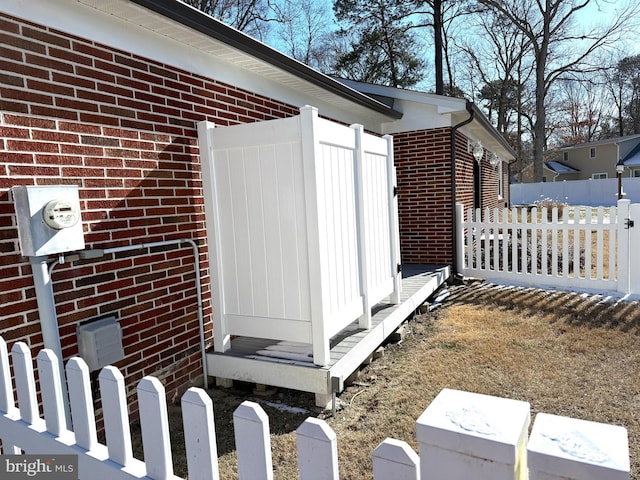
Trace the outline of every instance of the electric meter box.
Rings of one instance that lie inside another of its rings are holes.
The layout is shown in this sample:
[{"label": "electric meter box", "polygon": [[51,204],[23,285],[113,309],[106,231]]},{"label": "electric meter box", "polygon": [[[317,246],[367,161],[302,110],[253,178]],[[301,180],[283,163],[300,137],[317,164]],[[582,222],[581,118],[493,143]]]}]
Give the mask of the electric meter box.
[{"label": "electric meter box", "polygon": [[79,195],[77,185],[69,186],[13,186],[12,191],[16,214],[21,252],[22,256],[42,256],[53,255],[71,251],[81,250],[85,248],[81,217]]}]

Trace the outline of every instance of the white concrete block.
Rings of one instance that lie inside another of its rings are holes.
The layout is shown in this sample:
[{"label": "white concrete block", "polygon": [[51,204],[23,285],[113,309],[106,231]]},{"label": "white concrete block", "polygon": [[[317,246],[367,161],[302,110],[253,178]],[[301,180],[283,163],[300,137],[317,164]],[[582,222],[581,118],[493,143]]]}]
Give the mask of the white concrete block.
[{"label": "white concrete block", "polygon": [[527,436],[530,419],[530,404],[525,402],[448,389],[443,389],[417,421],[417,437],[420,453],[420,471],[422,480],[527,480],[526,455]]},{"label": "white concrete block", "polygon": [[530,480],[628,480],[630,476],[630,465],[627,430],[623,427],[541,413],[536,416],[529,443],[528,449]]}]

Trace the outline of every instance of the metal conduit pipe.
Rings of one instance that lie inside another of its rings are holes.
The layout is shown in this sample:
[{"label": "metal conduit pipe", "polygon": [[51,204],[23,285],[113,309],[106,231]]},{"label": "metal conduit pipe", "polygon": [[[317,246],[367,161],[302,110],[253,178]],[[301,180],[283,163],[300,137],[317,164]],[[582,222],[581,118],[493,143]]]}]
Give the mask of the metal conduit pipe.
[{"label": "metal conduit pipe", "polygon": [[174,245],[178,245],[186,243],[192,245],[194,260],[195,279],[197,298],[198,310],[198,317],[200,340],[201,353],[203,369],[203,384],[205,389],[208,389],[208,375],[206,357],[206,344],[204,328],[203,303],[202,296],[201,277],[198,246],[195,241],[188,239],[179,239],[177,240],[170,240],[101,249],[84,250],[65,257],[61,255],[58,260],[51,263],[49,267],[49,277],[55,266],[66,261],[72,262],[83,259],[91,259],[100,258],[106,255],[128,251]]},{"label": "metal conduit pipe", "polygon": [[48,268],[47,257],[43,256],[29,257],[33,276],[44,347],[51,350],[57,357],[59,361],[59,371],[63,400],[64,411],[67,428],[71,428],[71,419],[70,408],[68,400],[68,392],[61,345],[51,277],[51,268]]}]

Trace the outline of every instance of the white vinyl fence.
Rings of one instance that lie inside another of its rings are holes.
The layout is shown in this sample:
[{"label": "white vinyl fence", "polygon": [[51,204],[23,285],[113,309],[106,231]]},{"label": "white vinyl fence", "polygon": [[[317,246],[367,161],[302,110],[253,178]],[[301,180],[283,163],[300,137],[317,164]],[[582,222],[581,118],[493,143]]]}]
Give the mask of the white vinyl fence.
[{"label": "white vinyl fence", "polygon": [[357,319],[362,328],[371,328],[371,308],[390,294],[392,303],[398,303],[400,291],[398,223],[392,136],[379,137],[366,133],[361,125],[345,126],[319,117],[317,109],[307,106],[295,117],[238,125],[217,127],[209,122],[199,122],[199,140],[203,170],[203,186],[209,245],[217,283],[214,289],[214,347],[216,352],[228,351],[232,335],[312,344],[314,364],[325,365],[330,361],[329,339]]},{"label": "white vinyl fence", "polygon": [[[512,205],[524,205],[533,204],[544,199],[548,199],[561,203],[566,203],[572,205],[605,206],[611,206],[616,204],[618,197],[618,183],[616,178],[607,179],[573,180],[549,182],[510,184],[510,201]],[[633,203],[640,203],[640,177],[624,177],[623,182],[623,198]]]},{"label": "white vinyl fence", "polygon": [[[627,431],[621,427],[538,413],[529,438],[530,406],[525,402],[445,389],[434,400],[417,421],[418,456],[406,442],[387,439],[373,450],[373,480],[568,480],[628,480],[630,469]],[[134,459],[123,377],[117,368],[105,366],[99,377],[106,441],[106,445],[98,442],[88,368],[82,359],[73,358],[66,364],[73,429],[67,429],[57,358],[50,350],[43,350],[36,356],[44,416],[40,414],[31,352],[24,343],[18,342],[11,348],[18,404],[16,409],[6,342],[0,337],[0,437],[4,454],[78,455],[78,480],[180,479],[174,475],[164,387],[153,377],[143,377],[137,388],[145,462]],[[190,388],[181,399],[189,480],[219,480],[212,400],[202,389]],[[273,474],[268,418],[258,404],[246,401],[233,413],[239,478],[243,480],[272,480]],[[297,430],[297,459],[300,480],[338,480],[339,472],[336,435],[324,421],[309,417]]]},{"label": "white vinyl fence", "polygon": [[464,210],[462,204],[457,206],[458,271],[465,276],[496,280],[512,281],[535,285],[615,291],[627,294],[640,294],[640,255],[637,248],[629,248],[640,243],[640,204],[630,204],[628,200],[621,200],[615,208],[566,206],[547,209],[516,207],[509,209]]}]

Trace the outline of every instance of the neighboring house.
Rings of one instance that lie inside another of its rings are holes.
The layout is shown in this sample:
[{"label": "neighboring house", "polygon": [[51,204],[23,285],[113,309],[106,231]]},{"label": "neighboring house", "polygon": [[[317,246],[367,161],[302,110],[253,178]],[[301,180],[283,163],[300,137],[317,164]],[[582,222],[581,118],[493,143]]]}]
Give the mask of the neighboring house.
[{"label": "neighboring house", "polygon": [[[294,116],[306,104],[316,106],[322,116],[346,124],[358,123],[374,134],[393,134],[398,178],[402,262],[453,264],[454,201],[469,207],[490,207],[508,205],[507,164],[515,155],[474,104],[458,99],[334,80],[175,0],[0,0],[0,166],[0,297],[2,301],[0,334],[10,343],[21,339],[37,350],[44,342],[30,262],[20,254],[11,187],[22,185],[78,185],[86,249],[105,249],[187,238],[199,246],[205,334],[211,340],[211,290],[214,286],[209,266],[196,123],[205,119],[224,126]],[[125,358],[116,364],[125,374],[129,388],[144,375],[159,375],[171,397],[200,375],[198,301],[191,250],[168,245],[71,263],[62,257],[52,271],[55,305],[64,359],[77,354],[76,329],[79,322],[114,314],[122,326]],[[481,142],[481,162],[473,161],[473,146]]]},{"label": "neighboring house", "polygon": [[580,180],[615,178],[617,174],[616,168],[619,163],[625,166],[624,176],[640,177],[640,134],[627,136],[559,148],[547,153],[543,174],[545,181]]}]

